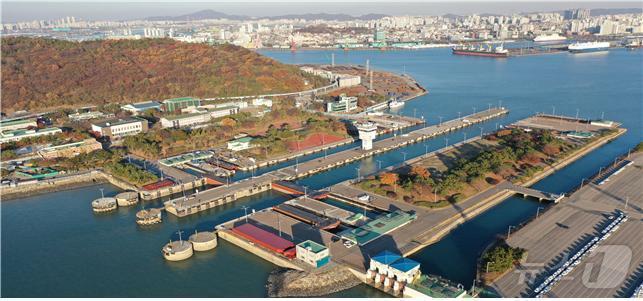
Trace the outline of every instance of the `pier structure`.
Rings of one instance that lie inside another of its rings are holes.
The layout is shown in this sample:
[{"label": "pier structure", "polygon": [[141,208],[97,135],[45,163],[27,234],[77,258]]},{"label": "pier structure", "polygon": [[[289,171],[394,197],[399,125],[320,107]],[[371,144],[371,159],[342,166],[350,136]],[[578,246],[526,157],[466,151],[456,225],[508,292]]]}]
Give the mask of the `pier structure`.
[{"label": "pier structure", "polygon": [[283,168],[254,177],[242,180],[223,186],[217,187],[185,197],[178,198],[165,202],[164,206],[168,213],[181,217],[189,215],[227,203],[232,202],[239,198],[249,196],[272,189],[272,183],[276,181],[293,180],[311,175],[381,153],[444,134],[478,123],[501,116],[509,112],[506,108],[500,107],[487,110],[435,125],[422,128],[403,135],[390,137],[373,142],[372,149],[364,150],[357,148],[350,149],[329,155],[323,158],[308,161],[291,166]]},{"label": "pier structure", "polygon": [[359,213],[354,213],[323,202],[318,200],[303,196],[286,202],[286,204],[289,204],[293,206],[302,208],[316,213],[323,216],[339,220],[343,223],[349,225],[354,226],[358,224],[363,221],[366,217]]}]

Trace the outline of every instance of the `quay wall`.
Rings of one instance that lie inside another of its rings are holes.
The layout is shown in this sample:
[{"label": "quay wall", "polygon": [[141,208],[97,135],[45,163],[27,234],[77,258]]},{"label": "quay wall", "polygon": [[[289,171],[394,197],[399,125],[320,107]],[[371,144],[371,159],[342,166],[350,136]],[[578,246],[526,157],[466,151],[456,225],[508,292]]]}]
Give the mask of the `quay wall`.
[{"label": "quay wall", "polygon": [[226,230],[219,230],[217,233],[219,237],[233,244],[266,260],[278,266],[282,267],[296,270],[303,271],[303,269],[289,260],[272,253],[257,246],[230,233]]},{"label": "quay wall", "polygon": [[137,191],[136,187],[99,170],[90,171],[48,179],[27,183],[19,183],[14,186],[2,186],[1,190],[2,200],[7,200],[45,193],[59,191],[108,182],[124,190],[130,190]]},{"label": "quay wall", "polygon": [[201,187],[207,184],[205,178],[200,178],[193,181],[171,186],[169,187],[165,187],[151,191],[141,190],[139,193],[142,200],[152,200],[175,194],[180,193],[185,190],[189,190]]}]

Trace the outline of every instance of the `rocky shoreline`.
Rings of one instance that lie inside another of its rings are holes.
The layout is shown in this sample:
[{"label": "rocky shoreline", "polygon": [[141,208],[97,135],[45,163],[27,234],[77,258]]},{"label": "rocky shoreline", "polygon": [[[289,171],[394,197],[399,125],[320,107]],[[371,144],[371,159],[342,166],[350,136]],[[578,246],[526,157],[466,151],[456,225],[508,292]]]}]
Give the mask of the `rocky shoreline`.
[{"label": "rocky shoreline", "polygon": [[272,271],[269,276],[266,285],[269,297],[315,297],[322,296],[341,291],[354,287],[362,283],[357,277],[346,268],[336,264],[330,264],[330,265],[313,271],[307,272],[283,268],[278,268]]}]

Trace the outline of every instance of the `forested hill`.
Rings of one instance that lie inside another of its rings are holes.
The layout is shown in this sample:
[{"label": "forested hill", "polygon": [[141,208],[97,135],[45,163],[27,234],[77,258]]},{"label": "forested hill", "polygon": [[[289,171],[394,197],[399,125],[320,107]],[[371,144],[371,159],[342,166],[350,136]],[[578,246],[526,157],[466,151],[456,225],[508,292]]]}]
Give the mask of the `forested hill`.
[{"label": "forested hill", "polygon": [[125,103],[184,96],[205,97],[245,95],[260,93],[277,93],[304,90],[316,83],[311,77],[309,86],[304,85],[306,76],[295,66],[286,65],[243,48],[230,45],[212,46],[201,44],[189,44],[167,39],[115,40],[76,42],[39,38],[11,37],[2,39],[2,112],[26,109],[35,110],[82,105],[94,105],[114,102]]}]

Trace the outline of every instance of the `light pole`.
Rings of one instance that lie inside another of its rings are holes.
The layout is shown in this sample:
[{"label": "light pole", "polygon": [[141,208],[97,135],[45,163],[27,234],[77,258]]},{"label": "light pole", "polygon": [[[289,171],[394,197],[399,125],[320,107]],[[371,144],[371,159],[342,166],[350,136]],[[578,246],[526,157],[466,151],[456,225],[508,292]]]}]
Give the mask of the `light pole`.
[{"label": "light pole", "polygon": [[465,132],[463,133],[464,137],[463,141],[466,141],[467,135],[467,133]]},{"label": "light pole", "polygon": [[247,211],[248,207],[244,205],[243,207],[242,205],[242,207],[244,211],[245,219],[246,223],[248,223],[248,218]]},{"label": "light pole", "polygon": [[401,152],[403,155],[403,161],[406,161],[406,157],[407,153],[405,152]]},{"label": "light pole", "polygon": [[508,228],[507,237],[508,239],[511,233],[511,229],[516,227],[512,225],[511,224]]},{"label": "light pole", "polygon": [[624,206],[624,210],[626,210],[628,206],[629,198],[629,196],[626,196],[625,204]]},{"label": "light pole", "polygon": [[425,155],[428,154],[428,145],[426,144],[424,144],[425,150]]},{"label": "light pole", "polygon": [[477,113],[476,112],[477,107],[476,109],[476,107],[472,107],[473,111],[473,114]]},{"label": "light pole", "polygon": [[488,103],[488,111],[492,110],[491,109],[491,103]]},{"label": "light pole", "polygon": [[461,117],[461,113],[459,110],[458,115],[458,119],[462,118]]},{"label": "light pole", "polygon": [[555,116],[555,106],[552,106],[552,115]]},{"label": "light pole", "polygon": [[356,168],[355,168],[357,172],[357,180],[359,183],[360,179],[360,168],[358,167]]},{"label": "light pole", "polygon": [[381,160],[376,160],[376,161],[378,164],[378,170],[381,170],[382,166],[381,168],[382,162]]},{"label": "light pole", "polygon": [[104,198],[104,188],[101,188],[99,189],[101,193],[101,198]]},{"label": "light pole", "polygon": [[483,129],[485,128],[481,127],[480,128],[480,136],[482,139],[483,135]]},{"label": "light pole", "polygon": [[538,207],[537,209],[536,218],[540,217],[539,216],[539,211],[542,209],[544,209],[544,207]]},{"label": "light pole", "polygon": [[304,190],[304,197],[307,197],[307,186],[303,186]]},{"label": "light pole", "polygon": [[583,188],[584,183],[586,179],[584,177],[581,182],[581,184],[579,190]]},{"label": "light pole", "polygon": [[437,187],[434,187],[434,202],[437,201]]},{"label": "light pole", "polygon": [[501,108],[502,106],[502,100],[499,100],[498,103],[498,108]]},{"label": "light pole", "polygon": [[439,125],[438,125],[440,128],[442,121],[443,116],[442,118],[442,116],[438,116],[439,120]]},{"label": "light pole", "polygon": [[489,273],[489,264],[491,263],[495,263],[492,261],[490,261],[486,263],[486,273]]},{"label": "light pole", "polygon": [[448,138],[445,137],[445,148],[448,147]]}]

